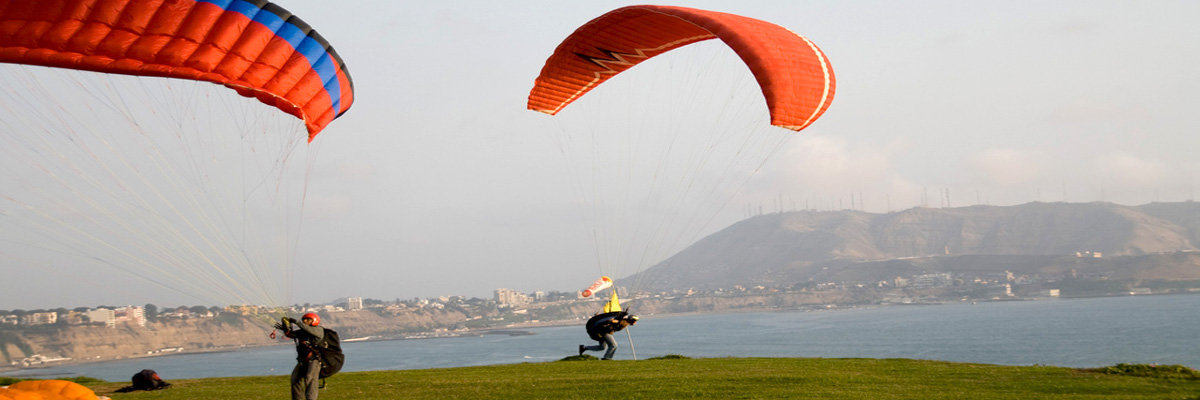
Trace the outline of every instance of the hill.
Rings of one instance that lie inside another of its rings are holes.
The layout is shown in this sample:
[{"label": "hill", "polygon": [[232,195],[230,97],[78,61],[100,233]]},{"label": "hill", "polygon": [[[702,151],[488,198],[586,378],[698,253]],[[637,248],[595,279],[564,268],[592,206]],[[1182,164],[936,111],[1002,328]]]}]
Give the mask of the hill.
[{"label": "hill", "polygon": [[1055,274],[1091,274],[1097,276],[1139,279],[1200,280],[1200,203],[1186,202],[1126,206],[1109,203],[1032,203],[1014,206],[978,206],[940,209],[918,208],[883,214],[854,211],[803,211],[763,215],[744,220],[705,238],[672,257],[627,280],[651,283],[647,289],[662,290],[764,285],[773,286],[812,281],[876,281],[923,273],[948,272]]}]

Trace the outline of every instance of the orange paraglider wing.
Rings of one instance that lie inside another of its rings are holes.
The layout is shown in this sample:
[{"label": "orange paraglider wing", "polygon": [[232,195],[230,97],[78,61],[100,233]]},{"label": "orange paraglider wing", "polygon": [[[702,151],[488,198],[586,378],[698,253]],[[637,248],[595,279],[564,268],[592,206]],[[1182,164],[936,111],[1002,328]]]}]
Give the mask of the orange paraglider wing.
[{"label": "orange paraglider wing", "polygon": [[46,400],[43,396],[37,392],[5,388],[0,388],[0,400]]},{"label": "orange paraglider wing", "polygon": [[765,97],[771,116],[771,124],[798,131],[810,125],[828,108],[835,92],[835,80],[832,69],[824,54],[815,44],[785,28],[763,21],[737,15],[682,7],[641,5],[620,8],[609,12],[581,26],[559,45],[547,61],[536,81],[528,100],[529,109],[553,115],[578,98],[613,76],[651,57],[688,44],[715,38],[720,39],[736,52],[752,71]]},{"label": "orange paraglider wing", "polygon": [[0,62],[37,65],[132,75],[156,76],[207,81],[224,85],[302,119],[306,124],[310,140],[332,120],[348,110],[353,101],[353,84],[342,60],[323,37],[301,20],[277,5],[263,0],[0,0]]},{"label": "orange paraglider wing", "polygon": [[74,400],[95,400],[98,398],[92,390],[80,384],[73,382],[61,380],[33,380],[17,382],[9,386],[10,389],[30,392],[39,394],[42,398],[49,399]]}]

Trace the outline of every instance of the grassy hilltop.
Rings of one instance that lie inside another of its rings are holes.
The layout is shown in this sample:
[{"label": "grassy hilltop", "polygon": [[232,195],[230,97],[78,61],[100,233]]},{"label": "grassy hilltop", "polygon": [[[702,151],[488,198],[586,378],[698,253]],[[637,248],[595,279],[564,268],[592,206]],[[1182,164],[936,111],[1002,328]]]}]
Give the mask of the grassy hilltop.
[{"label": "grassy hilltop", "polygon": [[[1200,399],[1200,375],[1189,369],[1181,371],[1139,366],[1114,373],[1047,366],[1004,366],[896,359],[720,358],[702,359],[660,359],[636,361],[567,361],[440,369],[341,373],[328,380],[329,387],[321,391],[321,400],[419,399],[658,399],[704,398],[719,399],[775,399],[779,398],[840,399]],[[164,391],[123,394],[111,392],[127,383],[89,383],[91,387],[115,400],[150,399],[289,399],[288,376],[170,380],[175,386]]]}]

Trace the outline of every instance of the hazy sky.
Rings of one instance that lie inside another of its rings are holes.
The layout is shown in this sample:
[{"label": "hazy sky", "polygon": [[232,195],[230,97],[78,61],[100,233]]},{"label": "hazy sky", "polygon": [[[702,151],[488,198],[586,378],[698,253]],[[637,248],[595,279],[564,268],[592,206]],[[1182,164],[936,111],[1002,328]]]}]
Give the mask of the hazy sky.
[{"label": "hazy sky", "polygon": [[[1013,205],[1034,201],[1108,201],[1124,204],[1192,200],[1200,186],[1199,135],[1200,79],[1195,78],[1200,50],[1200,3],[1192,1],[1053,1],[966,2],[958,1],[737,1],[667,2],[765,19],[808,37],[826,52],[838,79],[834,103],[819,121],[787,142],[708,230],[712,232],[746,216],[746,209],[858,209],[881,213],[919,206]],[[525,110],[526,97],[541,66],[559,42],[582,23],[629,2],[513,1],[332,1],[287,0],[279,3],[308,22],[332,43],[348,65],[356,85],[355,107],[317,136],[318,156],[312,165],[293,286],[295,303],[322,302],[349,295],[388,299],[447,295],[488,296],[498,286],[526,290],[579,290],[594,278],[592,243],[580,227],[589,211],[572,194],[545,115]],[[113,304],[192,304],[198,301],[160,290],[93,290],[107,278],[72,279],[70,269],[42,275],[25,271],[26,289],[0,291],[0,309]],[[25,267],[0,259],[0,269],[10,277]]]}]

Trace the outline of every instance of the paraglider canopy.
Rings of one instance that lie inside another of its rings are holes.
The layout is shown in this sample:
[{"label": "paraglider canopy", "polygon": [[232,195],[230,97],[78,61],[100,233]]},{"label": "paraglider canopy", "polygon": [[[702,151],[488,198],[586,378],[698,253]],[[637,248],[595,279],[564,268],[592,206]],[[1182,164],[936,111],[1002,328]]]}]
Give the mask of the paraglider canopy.
[{"label": "paraglider canopy", "polygon": [[676,48],[701,41],[718,38],[735,51],[752,71],[758,82],[770,110],[772,125],[798,131],[810,125],[830,106],[835,90],[835,81],[832,69],[823,52],[809,40],[785,28],[764,21],[732,14],[674,6],[639,5],[620,8],[609,12],[583,25],[561,43],[546,62],[531,91],[527,105],[528,109],[554,115],[581,96],[613,76],[647,59]]},{"label": "paraglider canopy", "polygon": [[132,75],[169,77],[213,82],[232,88],[244,96],[251,97],[304,120],[311,139],[334,119],[348,110],[353,102],[353,84],[343,61],[325,39],[304,22],[281,7],[266,1],[226,0],[108,1],[92,0],[0,1],[0,62],[37,65]]},{"label": "paraglider canopy", "polygon": [[0,398],[25,399],[54,399],[77,400],[93,400],[98,398],[93,391],[78,383],[62,380],[28,380],[14,383],[8,386],[8,389],[0,389]]},{"label": "paraglider canopy", "polygon": [[0,0],[0,109],[0,172],[0,253],[20,255],[29,264],[45,267],[103,265],[210,304],[284,305],[291,294],[290,282],[308,177],[318,146],[301,146],[350,108],[354,100],[353,84],[343,61],[324,38],[293,14],[267,0]]}]

